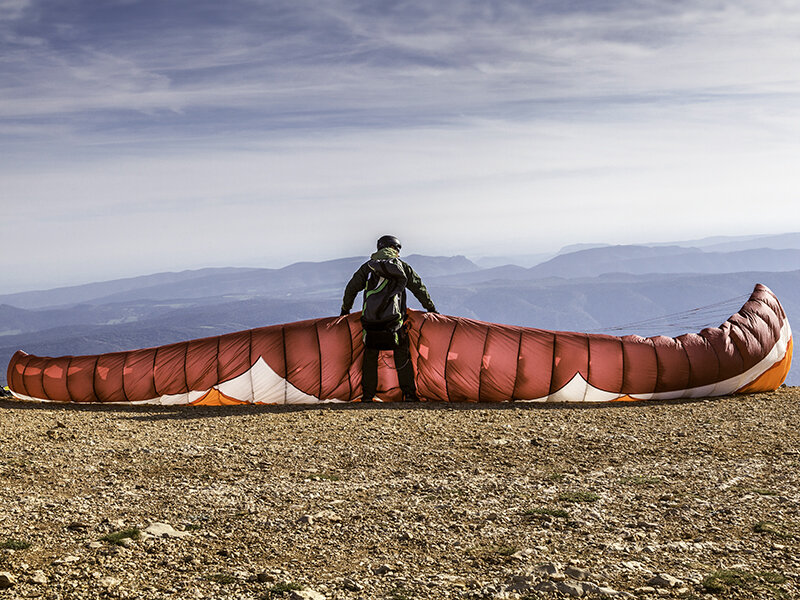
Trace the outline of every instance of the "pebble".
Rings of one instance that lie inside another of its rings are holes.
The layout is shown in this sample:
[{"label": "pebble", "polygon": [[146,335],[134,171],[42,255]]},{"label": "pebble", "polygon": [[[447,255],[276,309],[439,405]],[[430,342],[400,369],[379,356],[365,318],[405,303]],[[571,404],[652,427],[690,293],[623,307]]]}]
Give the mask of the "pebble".
[{"label": "pebble", "polygon": [[524,593],[532,591],[535,587],[533,584],[533,578],[528,576],[521,575],[512,577],[510,585],[506,589],[509,591]]},{"label": "pebble", "polygon": [[683,585],[683,581],[665,573],[660,573],[648,580],[646,585],[655,588],[674,588]]},{"label": "pebble", "polygon": [[110,588],[118,586],[122,583],[122,580],[118,578],[110,576],[106,576],[100,578],[98,582],[101,587]]},{"label": "pebble", "polygon": [[289,600],[326,600],[326,596],[314,590],[310,589],[305,589],[297,591],[292,591],[289,597]]},{"label": "pebble", "polygon": [[611,597],[620,595],[620,592],[614,589],[609,587],[602,586],[598,587],[595,593],[602,597]]},{"label": "pebble", "polygon": [[555,575],[560,573],[560,567],[553,563],[545,563],[535,566],[533,571],[546,575],[550,576]]},{"label": "pebble", "polygon": [[559,591],[557,584],[551,581],[547,580],[541,582],[534,587],[535,591],[546,593],[554,593]]},{"label": "pebble", "polygon": [[342,585],[346,590],[355,592],[362,591],[365,587],[353,579],[345,579]]},{"label": "pebble", "polygon": [[7,572],[0,572],[0,589],[8,589],[14,586],[16,582],[14,577],[11,573]]},{"label": "pebble", "polygon": [[38,570],[34,571],[30,578],[30,583],[41,585],[45,585],[49,583],[49,579],[43,571]]},{"label": "pebble", "polygon": [[168,524],[159,522],[154,522],[147,526],[142,532],[158,538],[183,538],[191,535],[189,532],[176,530]]},{"label": "pebble", "polygon": [[560,593],[570,596],[575,597],[579,597],[583,595],[584,591],[582,585],[577,582],[562,581],[557,583],[557,588]]},{"label": "pebble", "polygon": [[383,575],[394,572],[397,569],[393,566],[388,564],[382,564],[372,570],[375,575]]},{"label": "pebble", "polygon": [[571,578],[580,581],[588,580],[591,576],[590,572],[587,570],[579,568],[575,566],[567,566],[564,572],[567,576]]}]

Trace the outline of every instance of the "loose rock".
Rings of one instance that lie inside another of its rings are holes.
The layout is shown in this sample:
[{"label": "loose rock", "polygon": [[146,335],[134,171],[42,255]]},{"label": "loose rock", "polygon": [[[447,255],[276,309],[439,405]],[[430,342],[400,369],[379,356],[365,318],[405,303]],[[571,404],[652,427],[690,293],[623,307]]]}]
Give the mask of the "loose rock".
[{"label": "loose rock", "polygon": [[292,600],[326,600],[326,596],[316,591],[309,589],[303,589],[305,590],[292,591],[289,597]]},{"label": "loose rock", "polygon": [[660,573],[647,581],[647,586],[658,588],[674,588],[683,585],[683,582],[679,579],[665,573]]},{"label": "loose rock", "polygon": [[176,530],[173,527],[166,523],[154,522],[147,526],[144,530],[144,532],[155,537],[174,538],[183,538],[191,535],[189,532]]},{"label": "loose rock", "polygon": [[16,582],[15,578],[11,573],[7,572],[0,572],[0,589],[8,589],[14,586]]}]

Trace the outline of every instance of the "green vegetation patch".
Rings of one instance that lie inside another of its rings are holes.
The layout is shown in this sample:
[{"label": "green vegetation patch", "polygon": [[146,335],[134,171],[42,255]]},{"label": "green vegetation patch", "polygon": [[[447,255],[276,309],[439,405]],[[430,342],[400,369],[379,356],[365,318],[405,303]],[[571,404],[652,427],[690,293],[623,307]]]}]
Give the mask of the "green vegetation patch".
[{"label": "green vegetation patch", "polygon": [[137,540],[141,538],[141,531],[137,528],[130,528],[107,534],[101,537],[101,540],[117,545],[121,545],[123,539],[128,539]]},{"label": "green vegetation patch", "polygon": [[594,502],[600,499],[600,496],[590,491],[576,491],[572,492],[563,492],[558,495],[558,500],[573,503],[587,503]]},{"label": "green vegetation patch", "polygon": [[787,592],[775,586],[785,583],[786,577],[776,572],[749,572],[738,569],[722,569],[714,572],[703,579],[702,586],[708,592],[714,594],[725,594],[746,591],[754,593],[758,598],[788,599]]},{"label": "green vegetation patch", "polygon": [[22,550],[27,549],[31,546],[30,542],[25,541],[12,538],[8,538],[0,544],[0,549],[17,550]]},{"label": "green vegetation patch", "polygon": [[526,510],[524,514],[531,517],[548,516],[556,518],[567,519],[569,518],[569,514],[566,510],[558,508],[540,507],[534,507]]}]

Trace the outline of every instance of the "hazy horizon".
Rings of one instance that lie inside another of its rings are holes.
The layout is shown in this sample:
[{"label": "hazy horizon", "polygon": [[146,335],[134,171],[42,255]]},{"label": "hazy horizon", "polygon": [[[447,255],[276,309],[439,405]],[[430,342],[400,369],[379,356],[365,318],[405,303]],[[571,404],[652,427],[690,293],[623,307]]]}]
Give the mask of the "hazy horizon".
[{"label": "hazy horizon", "polygon": [[[764,238],[773,239],[771,234],[753,234],[742,236],[715,236],[692,240],[672,240],[665,242],[646,242],[630,244],[614,244],[598,242],[569,245],[542,253],[471,256],[457,252],[450,254],[434,255],[441,257],[463,256],[483,269],[506,265],[513,265],[527,267],[542,263],[559,254],[595,248],[627,245],[653,247],[668,245],[705,250],[709,246],[717,244],[743,243]],[[187,271],[195,271],[218,268],[251,269],[281,269],[300,262],[324,263],[369,255],[374,250],[370,247],[360,254],[348,256],[331,256],[309,261],[294,261],[282,264],[260,265],[203,265],[178,269],[132,273],[109,277],[74,281],[47,287],[33,287],[8,291],[0,286],[0,296],[45,291],[62,288],[75,287],[90,284]],[[796,243],[768,245],[764,248],[783,248],[790,247],[800,249],[800,239]],[[407,252],[403,251],[402,256],[406,258],[415,255],[433,256],[413,251]],[[800,232],[783,232],[774,236],[796,236],[800,238]],[[490,266],[480,265],[482,261],[490,262]]]}]

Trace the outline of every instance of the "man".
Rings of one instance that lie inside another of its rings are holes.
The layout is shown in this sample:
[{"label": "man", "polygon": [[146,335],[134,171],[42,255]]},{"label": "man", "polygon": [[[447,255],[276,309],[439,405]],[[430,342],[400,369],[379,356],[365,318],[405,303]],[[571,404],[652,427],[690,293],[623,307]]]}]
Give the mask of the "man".
[{"label": "man", "polygon": [[406,314],[406,287],[410,290],[428,312],[437,313],[436,308],[423,282],[413,268],[399,258],[401,244],[395,236],[385,235],[378,239],[376,252],[354,274],[345,289],[341,312],[341,317],[348,314],[358,293],[364,290],[364,306],[361,319],[364,330],[365,351],[362,369],[362,402],[373,402],[378,382],[377,371],[379,350],[391,348],[404,401],[418,401],[412,364],[410,359],[409,340],[404,326]]}]

